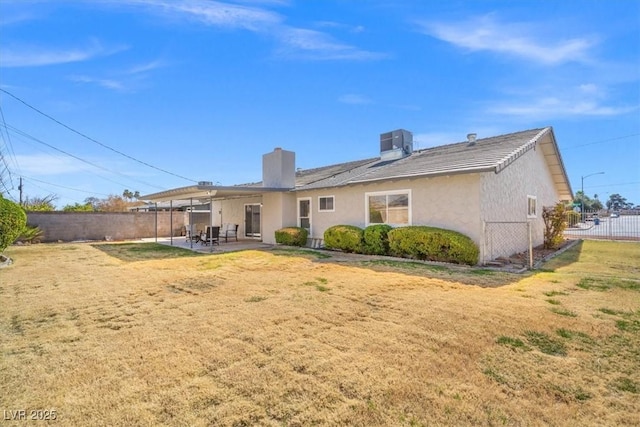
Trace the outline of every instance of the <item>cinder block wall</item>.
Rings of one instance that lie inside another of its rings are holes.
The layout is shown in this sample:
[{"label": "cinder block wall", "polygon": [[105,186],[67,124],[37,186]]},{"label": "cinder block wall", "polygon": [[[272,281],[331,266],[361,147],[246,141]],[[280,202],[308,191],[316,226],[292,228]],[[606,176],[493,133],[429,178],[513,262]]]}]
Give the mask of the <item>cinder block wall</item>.
[{"label": "cinder block wall", "polygon": [[126,212],[121,213],[101,212],[27,212],[27,221],[29,225],[36,226],[43,230],[44,234],[43,242],[86,240],[104,240],[107,235],[116,240],[136,239],[155,236],[157,218],[158,237],[169,237],[173,231],[173,236],[179,236],[184,223],[182,212],[173,212],[173,224],[171,224],[171,212],[162,211],[157,213],[153,212]]}]

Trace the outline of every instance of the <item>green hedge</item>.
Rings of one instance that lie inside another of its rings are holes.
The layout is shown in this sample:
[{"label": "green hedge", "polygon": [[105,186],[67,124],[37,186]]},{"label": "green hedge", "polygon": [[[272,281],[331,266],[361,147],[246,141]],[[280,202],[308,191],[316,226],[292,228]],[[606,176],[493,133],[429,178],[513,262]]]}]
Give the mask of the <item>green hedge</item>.
[{"label": "green hedge", "polygon": [[15,241],[25,228],[27,219],[26,214],[20,206],[4,198],[0,194],[0,254],[10,245]]},{"label": "green hedge", "polygon": [[371,225],[365,228],[363,232],[362,252],[365,254],[376,255],[389,255],[389,247],[388,234],[393,228],[386,224],[377,224],[375,225]]},{"label": "green hedge", "polygon": [[469,237],[457,232],[428,226],[408,226],[391,230],[388,234],[390,254],[394,256],[423,260],[475,265],[478,263],[479,251],[478,247]]},{"label": "green hedge", "polygon": [[355,252],[360,254],[362,250],[363,230],[357,226],[347,225],[337,225],[328,228],[324,233],[324,244],[325,248],[334,249],[338,249],[350,253]]},{"label": "green hedge", "polygon": [[293,246],[298,246],[302,247],[306,246],[308,233],[306,229],[299,227],[286,227],[275,231],[275,237],[276,243]]}]

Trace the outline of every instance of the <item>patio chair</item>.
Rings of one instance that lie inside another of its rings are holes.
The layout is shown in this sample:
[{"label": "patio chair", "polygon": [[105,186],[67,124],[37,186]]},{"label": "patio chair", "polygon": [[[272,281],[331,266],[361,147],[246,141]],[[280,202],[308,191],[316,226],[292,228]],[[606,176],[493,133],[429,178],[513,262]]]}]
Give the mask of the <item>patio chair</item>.
[{"label": "patio chair", "polygon": [[206,233],[202,233],[199,237],[199,242],[204,245],[209,245],[210,243],[219,245],[220,233],[220,226],[206,226]]},{"label": "patio chair", "polygon": [[227,243],[229,238],[235,238],[236,242],[238,239],[237,233],[239,225],[237,224],[226,223],[225,225],[224,223],[220,232],[220,237],[225,239],[225,243]]},{"label": "patio chair", "polygon": [[185,227],[185,233],[186,241],[188,242],[191,240],[195,240],[196,242],[200,239],[200,234],[197,230],[197,228],[196,224],[186,224]]}]

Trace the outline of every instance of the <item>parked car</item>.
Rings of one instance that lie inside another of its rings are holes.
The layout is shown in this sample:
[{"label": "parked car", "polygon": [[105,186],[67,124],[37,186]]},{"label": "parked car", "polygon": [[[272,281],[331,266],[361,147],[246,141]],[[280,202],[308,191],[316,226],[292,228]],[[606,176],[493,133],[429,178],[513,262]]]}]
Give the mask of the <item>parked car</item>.
[{"label": "parked car", "polygon": [[619,212],[612,212],[610,215],[611,218],[618,218],[619,216]]}]

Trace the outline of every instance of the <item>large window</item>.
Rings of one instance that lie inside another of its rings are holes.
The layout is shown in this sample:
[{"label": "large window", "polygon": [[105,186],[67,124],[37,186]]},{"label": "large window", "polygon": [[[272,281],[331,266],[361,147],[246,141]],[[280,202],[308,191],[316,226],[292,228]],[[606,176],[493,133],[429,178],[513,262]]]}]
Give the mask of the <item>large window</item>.
[{"label": "large window", "polygon": [[396,191],[369,193],[365,193],[367,218],[367,224],[409,225],[411,221],[410,202],[410,190],[398,190]]},{"label": "large window", "polygon": [[318,209],[319,211],[332,212],[335,210],[334,205],[334,196],[322,196],[318,198]]}]

